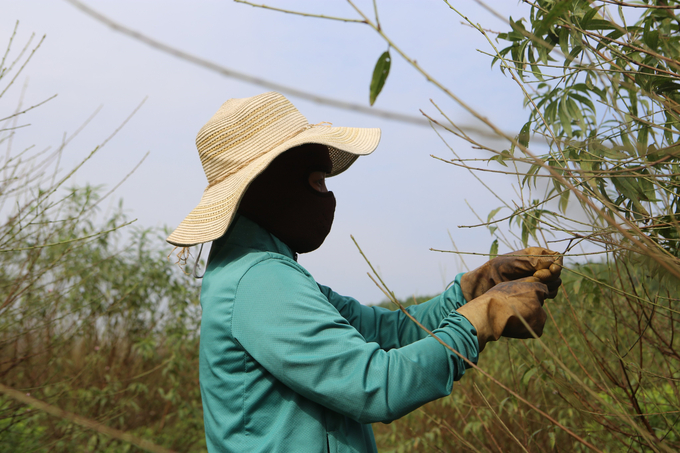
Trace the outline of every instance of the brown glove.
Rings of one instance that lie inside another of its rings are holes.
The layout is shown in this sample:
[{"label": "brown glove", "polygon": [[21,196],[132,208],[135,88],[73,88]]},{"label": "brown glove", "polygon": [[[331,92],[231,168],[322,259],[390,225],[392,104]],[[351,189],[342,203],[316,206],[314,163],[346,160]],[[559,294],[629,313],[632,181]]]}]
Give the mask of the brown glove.
[{"label": "brown glove", "polygon": [[520,319],[523,318],[537,336],[541,336],[547,316],[542,307],[544,301],[549,295],[548,287],[535,277],[528,277],[523,279],[500,283],[481,296],[460,307],[457,311],[468,319],[477,331],[478,340],[481,353],[488,341],[496,341],[502,336],[513,338],[533,338],[531,332]]},{"label": "brown glove", "polygon": [[548,298],[554,298],[557,294],[558,289],[561,284],[560,274],[562,269],[563,257],[552,251],[539,247],[530,247],[525,249],[498,256],[476,269],[463,275],[461,279],[461,287],[466,300],[470,301],[482,295],[497,284],[533,276],[548,286],[549,292]]}]

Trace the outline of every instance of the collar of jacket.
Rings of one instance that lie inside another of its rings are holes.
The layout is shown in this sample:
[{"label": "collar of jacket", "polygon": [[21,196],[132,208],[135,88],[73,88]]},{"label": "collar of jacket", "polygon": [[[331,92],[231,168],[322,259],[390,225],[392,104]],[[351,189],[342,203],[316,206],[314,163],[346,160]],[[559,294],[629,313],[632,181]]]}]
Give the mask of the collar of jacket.
[{"label": "collar of jacket", "polygon": [[265,251],[277,253],[293,259],[297,261],[297,254],[292,251],[287,245],[263,228],[243,215],[236,214],[234,220],[225,234],[220,238],[214,242],[213,247],[216,247],[216,258],[224,249],[229,249],[233,247],[241,247],[261,251]]}]

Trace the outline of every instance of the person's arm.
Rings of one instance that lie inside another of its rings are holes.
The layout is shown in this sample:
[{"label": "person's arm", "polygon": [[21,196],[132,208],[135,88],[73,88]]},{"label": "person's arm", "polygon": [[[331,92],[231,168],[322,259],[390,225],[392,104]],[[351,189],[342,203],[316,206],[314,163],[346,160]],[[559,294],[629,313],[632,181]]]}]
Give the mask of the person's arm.
[{"label": "person's arm", "polygon": [[[367,341],[329,302],[312,279],[292,263],[277,259],[270,259],[254,265],[242,278],[236,292],[232,322],[232,334],[248,353],[278,380],[305,397],[362,423],[394,420],[430,401],[449,394],[454,381],[461,378],[466,368],[464,360],[440,344],[435,338],[427,337],[402,348],[383,351],[377,343]],[[478,356],[478,344],[474,328],[466,318],[454,311],[443,320],[434,334],[465,357],[476,363]]]},{"label": "person's arm", "polygon": [[[359,331],[366,341],[378,343],[383,350],[404,347],[429,335],[400,310],[391,311],[382,307],[373,307],[363,305],[353,298],[339,295],[326,286],[318,285],[328,300],[353,327]],[[424,303],[407,307],[406,311],[429,330],[436,329],[443,319],[466,303],[460,284],[460,280],[463,274],[459,274],[448,289],[436,297]]]}]

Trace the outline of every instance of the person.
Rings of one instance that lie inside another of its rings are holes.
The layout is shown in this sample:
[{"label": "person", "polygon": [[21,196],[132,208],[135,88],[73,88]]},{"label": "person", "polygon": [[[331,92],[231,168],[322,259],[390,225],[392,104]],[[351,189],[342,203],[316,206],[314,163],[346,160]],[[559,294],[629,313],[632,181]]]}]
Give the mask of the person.
[{"label": "person", "polygon": [[333,193],[326,189],[325,177],[343,173],[358,157],[373,152],[380,139],[380,129],[333,127],[326,123],[311,125],[283,95],[271,92],[249,98],[228,100],[197,134],[196,145],[209,183],[199,204],[167,239],[179,248],[213,242],[201,290],[200,381],[208,451],[213,452],[376,452],[376,447],[370,423],[392,421],[428,402],[447,395],[489,342],[504,336],[524,338],[541,335],[546,316],[541,306],[545,298],[554,297],[559,286],[560,258],[550,251],[536,247],[495,258],[474,271],[458,275],[450,288],[428,302],[406,308],[410,314],[437,337],[430,336],[400,311],[365,306],[318,283],[297,261],[297,254],[312,252],[322,244],[332,225],[336,201]]}]

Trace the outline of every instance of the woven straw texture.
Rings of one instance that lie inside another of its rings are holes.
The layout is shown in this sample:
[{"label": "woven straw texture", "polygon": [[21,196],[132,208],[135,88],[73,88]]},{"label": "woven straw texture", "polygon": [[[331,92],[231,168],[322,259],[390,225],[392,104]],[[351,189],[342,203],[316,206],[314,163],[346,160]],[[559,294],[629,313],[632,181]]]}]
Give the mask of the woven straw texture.
[{"label": "woven straw texture", "polygon": [[357,128],[333,127],[326,125],[310,125],[305,117],[280,93],[268,92],[251,98],[231,99],[224,103],[218,111],[200,130],[196,139],[196,145],[208,184],[198,205],[166,240],[173,245],[187,247],[217,239],[225,233],[234,216],[241,198],[252,181],[279,155],[289,149],[303,144],[314,143],[328,146],[333,165],[330,177],[343,173],[359,156],[370,154],[378,145],[380,138],[380,130],[376,128]]}]

